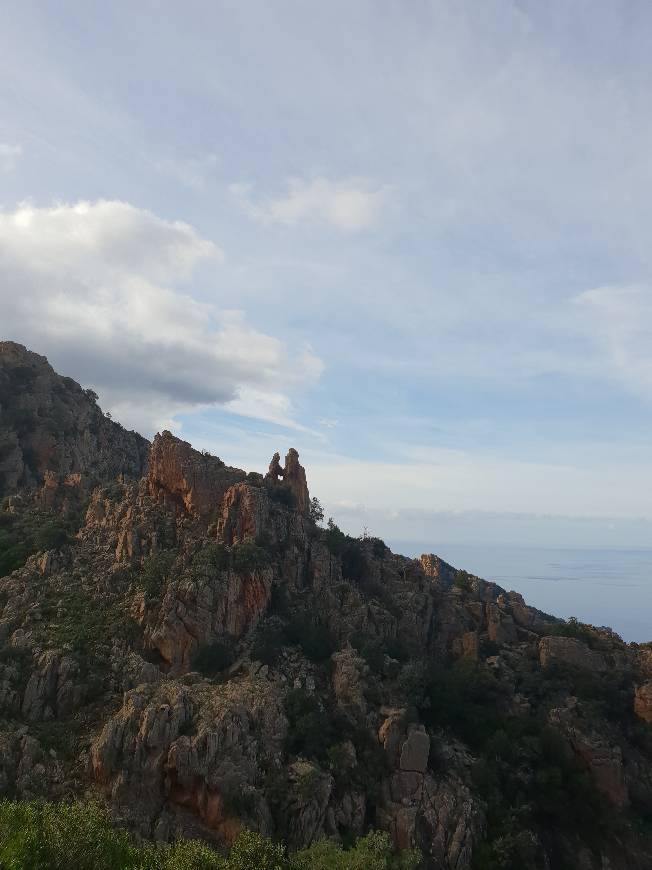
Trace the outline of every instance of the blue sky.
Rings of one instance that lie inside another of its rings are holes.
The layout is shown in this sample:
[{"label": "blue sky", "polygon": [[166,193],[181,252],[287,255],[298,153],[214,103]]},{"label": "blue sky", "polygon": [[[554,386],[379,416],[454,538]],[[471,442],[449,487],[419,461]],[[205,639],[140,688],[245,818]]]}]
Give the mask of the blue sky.
[{"label": "blue sky", "polygon": [[304,2],[6,2],[0,0],[3,74],[0,80],[0,255],[3,334],[47,355],[58,369],[97,389],[104,408],[147,435],[164,426],[233,463],[263,470],[274,450],[297,446],[308,469],[310,487],[347,529],[404,540],[494,541],[562,545],[648,545],[651,539],[652,307],[650,248],[652,161],[652,56],[649,51],[652,8],[647,2],[544,2]]}]

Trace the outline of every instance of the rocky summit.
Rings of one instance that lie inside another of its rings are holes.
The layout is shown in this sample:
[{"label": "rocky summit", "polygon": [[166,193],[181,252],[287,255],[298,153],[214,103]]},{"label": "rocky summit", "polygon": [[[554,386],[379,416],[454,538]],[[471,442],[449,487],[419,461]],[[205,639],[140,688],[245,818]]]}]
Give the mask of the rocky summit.
[{"label": "rocky summit", "polygon": [[558,619],[528,606],[521,596],[448,565],[432,553],[415,560],[392,553],[378,537],[352,538],[324,519],[296,450],[272,458],[267,472],[239,470],[164,431],[150,443],[102,414],[95,393],[54,372],[45,358],[6,341],[0,349],[0,793],[12,799],[101,801],[115,821],[143,840],[200,839],[223,850],[246,828],[285,843],[291,853],[326,837],[347,844],[375,829],[388,832],[396,850],[418,849],[428,870],[515,868],[647,870],[652,866],[652,646],[628,644],[610,630]]}]

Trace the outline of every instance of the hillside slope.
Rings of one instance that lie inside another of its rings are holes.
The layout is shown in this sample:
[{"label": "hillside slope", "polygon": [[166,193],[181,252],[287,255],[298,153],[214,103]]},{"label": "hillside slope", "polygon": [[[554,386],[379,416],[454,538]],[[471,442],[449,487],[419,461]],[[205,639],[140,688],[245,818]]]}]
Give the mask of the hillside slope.
[{"label": "hillside slope", "polygon": [[145,838],[199,837],[217,845],[230,844],[243,826],[283,840],[296,850],[325,835],[347,842],[375,827],[389,831],[397,848],[419,847],[429,870],[480,868],[648,868],[652,866],[652,647],[625,643],[607,629],[563,622],[527,606],[521,596],[449,566],[433,554],[415,560],[392,554],[380,539],[350,539],[332,523],[321,528],[296,451],[272,459],[266,475],[235,469],[165,432],[149,443],[103,416],[93,393],[55,374],[43,358],[7,341],[0,345],[0,590],[0,794],[22,798],[101,798],[121,822]]}]

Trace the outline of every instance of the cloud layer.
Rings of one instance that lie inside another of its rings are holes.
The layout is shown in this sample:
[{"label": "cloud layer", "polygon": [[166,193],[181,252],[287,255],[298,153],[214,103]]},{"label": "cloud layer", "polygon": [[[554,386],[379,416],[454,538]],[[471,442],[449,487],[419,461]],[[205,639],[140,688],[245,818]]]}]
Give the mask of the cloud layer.
[{"label": "cloud layer", "polygon": [[0,171],[5,172],[9,172],[14,169],[18,160],[22,154],[22,147],[19,145],[4,143],[0,142]]},{"label": "cloud layer", "polygon": [[127,423],[149,432],[169,423],[173,414],[210,404],[232,405],[234,411],[291,424],[291,394],[320,376],[322,364],[308,347],[293,353],[280,341],[251,327],[242,312],[199,301],[180,287],[201,261],[223,259],[221,250],[185,223],[167,221],[125,202],[99,200],[42,208],[24,204],[12,211],[0,213],[0,268],[5,278],[0,288],[4,335],[46,353],[60,370],[83,376],[86,384],[97,388],[103,401]]},{"label": "cloud layer", "polygon": [[317,177],[310,180],[295,178],[288,180],[286,195],[275,198],[263,198],[256,200],[251,197],[251,187],[247,185],[232,185],[231,191],[245,212],[253,219],[262,223],[276,223],[293,226],[305,221],[310,222],[324,223],[344,233],[353,233],[372,228],[379,220],[383,204],[388,194],[388,187],[378,187],[365,180],[357,179],[334,181],[321,177]]},{"label": "cloud layer", "polygon": [[652,289],[647,286],[605,286],[586,291],[578,296],[577,303],[589,321],[596,339],[602,348],[604,367],[607,372],[624,382],[628,388],[652,400]]}]

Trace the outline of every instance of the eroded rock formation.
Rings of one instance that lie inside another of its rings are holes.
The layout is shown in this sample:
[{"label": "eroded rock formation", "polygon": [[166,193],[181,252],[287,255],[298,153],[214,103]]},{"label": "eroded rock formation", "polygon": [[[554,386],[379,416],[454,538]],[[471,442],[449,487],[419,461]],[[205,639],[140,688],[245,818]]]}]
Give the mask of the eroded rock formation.
[{"label": "eroded rock formation", "polygon": [[194,450],[190,444],[175,437],[167,430],[155,437],[149,455],[147,479],[150,495],[163,503],[178,504],[191,514],[206,519],[217,514],[221,506],[224,495],[228,488],[246,476],[244,471],[227,467],[219,458]]},{"label": "eroded rock formation", "polygon": [[[34,545],[0,581],[0,793],[29,797],[101,797],[142,836],[164,840],[182,835],[227,845],[245,825],[299,848],[325,836],[345,841],[376,826],[390,832],[396,846],[421,848],[425,870],[470,870],[481,849],[486,860],[542,870],[575,862],[587,870],[647,870],[652,864],[652,845],[640,820],[652,807],[652,659],[648,646],[627,645],[607,630],[567,625],[527,605],[521,596],[452,567],[432,553],[413,560],[395,554],[375,539],[355,539],[318,527],[310,517],[306,475],[295,450],[288,451],[283,468],[276,453],[265,478],[233,468],[165,432],[148,444],[103,416],[91,394],[53,373],[46,361],[14,345],[0,345],[0,404],[2,411],[2,528],[19,540],[25,529],[36,529]],[[556,808],[567,793],[585,799],[578,825],[571,805]]]},{"label": "eroded rock formation", "polygon": [[293,494],[295,508],[302,514],[307,514],[310,506],[310,500],[305,470],[299,462],[299,455],[295,448],[290,448],[285,458],[285,467],[280,466],[280,453],[275,453],[270,463],[268,471],[264,479],[274,486],[280,482]]}]

